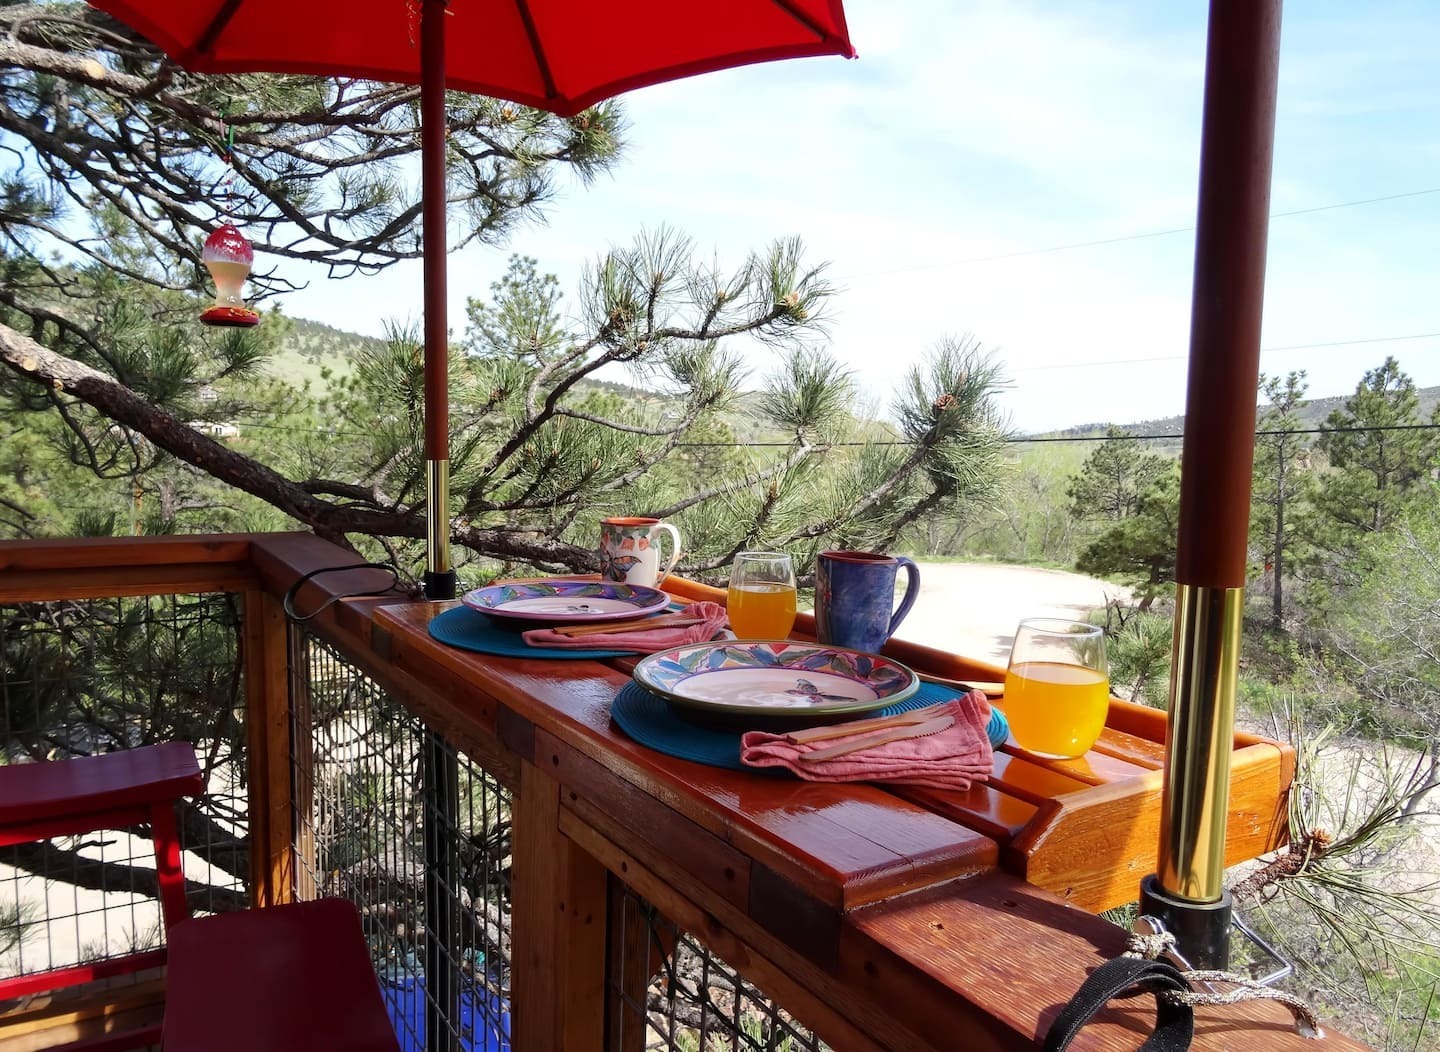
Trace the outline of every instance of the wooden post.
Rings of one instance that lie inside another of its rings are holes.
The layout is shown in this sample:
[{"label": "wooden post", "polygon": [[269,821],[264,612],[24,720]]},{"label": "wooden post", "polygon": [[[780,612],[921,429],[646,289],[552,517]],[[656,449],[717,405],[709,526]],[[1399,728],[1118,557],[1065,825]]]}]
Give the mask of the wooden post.
[{"label": "wooden post", "polygon": [[287,629],[287,650],[291,717],[290,726],[291,755],[290,760],[292,801],[288,820],[293,830],[292,857],[292,889],[295,900],[306,901],[318,896],[319,863],[313,823],[315,786],[314,771],[314,744],[312,732],[312,692],[306,662],[304,633]]},{"label": "wooden post", "polygon": [[287,633],[283,612],[277,599],[254,588],[244,592],[243,642],[248,739],[250,873],[253,905],[261,908],[295,899],[295,874],[292,820],[293,782],[292,778]]},{"label": "wooden post", "polygon": [[621,881],[612,877],[608,882],[609,910],[608,970],[609,988],[606,992],[608,1007],[606,1018],[607,1033],[605,1047],[608,1052],[643,1052],[645,1047],[647,1020],[646,1002],[650,980],[650,928],[632,900],[627,903],[627,889]]},{"label": "wooden post", "polygon": [[514,1046],[530,1052],[592,1052],[603,1047],[604,1028],[607,900],[605,867],[559,832],[561,784],[533,764],[522,761],[520,788],[513,801],[514,820],[512,943]]}]

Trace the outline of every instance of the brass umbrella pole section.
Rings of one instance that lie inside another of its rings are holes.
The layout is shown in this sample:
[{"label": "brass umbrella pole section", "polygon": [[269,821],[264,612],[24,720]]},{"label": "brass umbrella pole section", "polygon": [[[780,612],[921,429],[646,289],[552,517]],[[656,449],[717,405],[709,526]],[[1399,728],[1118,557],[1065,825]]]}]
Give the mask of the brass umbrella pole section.
[{"label": "brass umbrella pole section", "polygon": [[446,67],[444,18],[448,0],[424,0],[421,15],[421,101],[422,223],[424,275],[424,439],[426,462],[426,569],[423,583],[427,599],[452,599],[457,594],[457,579],[451,560],[449,533],[448,346],[446,259],[446,208],[448,199],[445,158],[446,121],[445,102]]},{"label": "brass umbrella pole section", "polygon": [[1230,902],[1222,882],[1250,504],[1282,4],[1280,0],[1212,0],[1209,18],[1177,568],[1177,601],[1157,872],[1141,883],[1141,911],[1159,917],[1176,936],[1183,953],[1198,967],[1224,967],[1228,963]]}]

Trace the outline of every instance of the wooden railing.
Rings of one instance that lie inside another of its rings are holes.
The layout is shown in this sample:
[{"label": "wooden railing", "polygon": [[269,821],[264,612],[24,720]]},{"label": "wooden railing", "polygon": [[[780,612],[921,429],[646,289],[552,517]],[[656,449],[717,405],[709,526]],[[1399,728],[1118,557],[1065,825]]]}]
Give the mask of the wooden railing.
[{"label": "wooden railing", "polygon": [[[760,779],[656,756],[609,725],[608,702],[629,677],[623,665],[480,657],[436,645],[423,630],[435,608],[401,597],[337,599],[374,589],[388,578],[371,570],[326,574],[300,587],[294,603],[303,613],[336,601],[300,629],[287,624],[279,599],[304,573],[355,561],[348,553],[307,534],[0,543],[0,603],[220,590],[242,596],[248,756],[250,877],[255,906],[342,890],[318,853],[315,828],[314,683],[306,683],[305,646],[323,646],[416,731],[430,763],[459,763],[505,796],[505,848],[503,904],[466,902],[484,924],[513,925],[486,943],[507,948],[503,983],[495,965],[482,979],[503,988],[515,1048],[524,1052],[646,1049],[656,1037],[655,973],[678,959],[677,940],[734,968],[718,986],[720,1000],[756,996],[749,983],[783,1006],[759,1025],[804,1031],[797,1047],[924,1050],[1030,1048],[1091,969],[1125,949],[1124,932],[1073,904],[1106,905],[1141,878],[1153,814],[1145,768],[1154,766],[1153,716],[1125,709],[1101,765],[1124,764],[1144,792],[1123,791],[1101,769],[1069,772],[1093,799],[1023,788],[1013,808],[1003,784],[965,801],[901,798],[869,786],[822,786]],[[1202,1011],[1196,1048],[1357,1047],[1335,1037],[1320,1045],[1295,1038],[1283,1008],[1255,1003]],[[1256,739],[1236,741],[1255,785],[1232,841],[1234,851],[1256,853],[1275,842],[1274,816],[1290,772],[1273,745]],[[1112,1007],[1076,1041],[1076,1048],[1134,1048],[1150,1027],[1149,1005]],[[927,649],[896,643],[897,657],[940,674],[973,675],[984,669]],[[426,880],[457,857],[458,814],[450,814],[449,848],[426,833],[425,847],[451,851],[426,859]],[[1083,830],[1102,828],[1114,850],[1086,860]],[[455,997],[427,959],[432,1003]],[[452,914],[425,944],[464,938]],[[370,735],[379,717],[356,714],[348,726]],[[0,1016],[0,1049],[10,1036]]]}]

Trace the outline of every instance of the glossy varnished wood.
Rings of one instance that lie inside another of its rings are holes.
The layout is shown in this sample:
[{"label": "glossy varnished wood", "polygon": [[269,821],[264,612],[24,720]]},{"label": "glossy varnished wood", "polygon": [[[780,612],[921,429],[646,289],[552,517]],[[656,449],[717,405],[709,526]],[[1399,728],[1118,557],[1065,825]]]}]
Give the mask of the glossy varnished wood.
[{"label": "glossy varnished wood", "polygon": [[[1086,973],[1125,950],[1125,933],[1007,874],[998,872],[957,887],[939,887],[856,911],[848,918],[839,973],[846,984],[912,1006],[908,1017],[930,1043],[951,1049],[1034,1048]],[[1362,1047],[1333,1034],[1318,1043],[1295,1035],[1288,1012],[1271,1002],[1252,1002],[1241,1005],[1197,1010],[1196,1049],[1269,1049],[1314,1052]],[[1115,1002],[1074,1040],[1073,1049],[1134,1052],[1153,1027],[1153,1000],[1139,997],[1132,1002]],[[965,1005],[984,1007],[974,1015],[966,1012]]]},{"label": "glossy varnished wood", "polygon": [[265,906],[292,901],[295,897],[295,860],[291,810],[298,802],[292,776],[298,765],[291,739],[291,703],[287,670],[287,630],[278,600],[256,588],[245,593],[241,644],[246,680],[247,751],[251,893],[252,905]]},{"label": "glossy varnished wood", "polygon": [[[1003,849],[1006,868],[1033,883],[1050,890],[1089,910],[1100,910],[1134,900],[1139,880],[1153,870],[1159,833],[1162,774],[1159,770],[1061,795],[1041,803],[1036,818]],[[1258,856],[1284,841],[1287,780],[1281,747],[1264,741],[1238,749],[1232,757],[1230,808],[1226,844],[1226,863],[1232,865]]]},{"label": "glossy varnished wood", "polygon": [[552,774],[522,762],[520,791],[514,799],[514,869],[524,884],[515,893],[512,919],[513,1035],[517,1048],[553,1049],[557,1052],[591,1052],[603,1045],[606,950],[606,879],[600,863],[560,835],[559,820],[562,787]]},{"label": "glossy varnished wood", "polygon": [[248,536],[210,536],[139,538],[72,538],[37,541],[0,541],[0,602],[17,602],[243,590],[255,583]]},{"label": "glossy varnished wood", "polygon": [[[491,749],[560,773],[557,824],[562,834],[685,926],[843,1049],[1028,1048],[1092,967],[1122,949],[1121,932],[1043,890],[1000,871],[946,880],[939,869],[894,887],[909,891],[876,900],[829,882],[847,866],[811,866],[835,855],[830,848],[792,852],[778,841],[803,832],[830,807],[816,798],[784,803],[771,799],[746,821],[732,817],[757,808],[750,777],[673,760],[660,761],[610,727],[605,707],[627,674],[620,668],[481,658],[434,645],[422,631],[427,615],[366,601],[341,604],[317,630],[342,633],[348,656],[379,671],[389,684],[413,685],[428,694],[425,717],[492,742]],[[1004,845],[1011,866],[1029,865],[1014,843],[1037,825],[1049,832],[1036,840],[1037,869],[1065,843],[1053,830],[1057,799],[1073,809],[1089,793],[1098,817],[1106,791],[1125,797],[1124,782],[1152,776],[1164,730],[1163,714],[1116,701],[1100,754],[1126,766],[1067,770],[1006,753],[997,784],[962,795],[907,790],[908,807]],[[1272,1047],[1353,1048],[1341,1039],[1302,1044],[1291,1037],[1283,1008],[1264,1006],[1201,1012],[1196,1048]],[[1112,1012],[1078,1039],[1076,1048],[1133,1048],[1148,1025],[1147,1007]],[[1274,805],[1291,773],[1289,751],[1271,746],[1257,769]],[[998,679],[995,668],[940,654],[930,669],[959,677]],[[830,787],[831,791],[868,800],[876,815],[890,813],[900,798],[869,786]],[[258,554],[256,565],[277,584],[306,559]],[[903,659],[921,665],[934,652],[902,643]],[[833,825],[834,837],[866,839],[846,821]],[[675,590],[696,599],[715,596],[677,581]],[[1237,748],[1266,744],[1237,734]],[[1095,773],[1108,769],[1124,773],[1117,783]],[[1047,798],[1040,787],[1071,790]],[[349,653],[361,639],[369,653]],[[914,848],[906,835],[895,846]]]},{"label": "glossy varnished wood", "polygon": [[[1102,738],[1085,757],[1075,760],[1042,760],[1008,744],[998,750],[990,785],[963,794],[898,788],[893,793],[997,840],[1005,869],[1094,912],[1135,900],[1140,879],[1155,868],[1166,721],[1164,712],[1112,698]],[[1227,865],[1253,858],[1282,844],[1287,791],[1294,772],[1293,749],[1249,734],[1236,732],[1226,853]],[[1004,669],[893,638],[883,652],[916,668],[952,678],[1002,680]],[[668,587],[690,598],[724,602],[724,592],[678,579]],[[813,630],[813,621],[803,614],[797,619],[796,634],[803,637]]]},{"label": "glossy varnished wood", "polygon": [[[1045,889],[1069,893],[1074,903],[1130,894],[1154,839],[1148,795],[1157,784],[1163,713],[1114,701],[1105,738],[1083,763],[1053,764],[1003,750],[993,784],[962,793],[819,785],[763,779],[661,757],[625,739],[608,720],[608,705],[631,663],[543,662],[481,657],[439,646],[424,631],[435,606],[404,603],[396,596],[340,600],[307,626],[516,792],[517,1036],[524,1051],[599,1046],[607,871],[660,907],[842,1050],[1028,1049],[1091,968],[1122,949],[1122,933]],[[353,561],[353,556],[307,534],[85,543],[0,546],[0,569],[45,576],[68,594],[82,595],[87,573],[99,589],[168,583],[162,570],[168,558],[173,581],[268,591],[271,603],[303,572]],[[1248,857],[1275,840],[1294,758],[1289,749],[1237,733],[1231,852]],[[1201,1011],[1195,1048],[1354,1048],[1342,1039],[1305,1044],[1292,1037],[1284,1009],[1263,1005]],[[1148,1005],[1110,1012],[1076,1041],[1076,1048],[1133,1049],[1149,1026]],[[957,678],[999,679],[994,667],[895,640],[886,650],[907,663]],[[324,575],[300,590],[302,611],[388,579],[371,571]],[[249,628],[251,643],[273,654],[278,636],[271,620]],[[676,580],[672,590],[688,599],[717,599],[714,590]],[[112,565],[133,576],[118,581],[94,576]],[[279,776],[268,779],[264,794],[281,796]]]},{"label": "glossy varnished wood", "polygon": [[[986,860],[973,852],[963,861],[952,848],[937,848],[923,817],[897,809],[899,799],[997,845],[1002,866],[1095,912],[1134,900],[1139,880],[1155,867],[1164,727],[1163,713],[1112,700],[1110,722],[1095,750],[1078,760],[1042,760],[1009,745],[998,751],[990,786],[961,794],[783,782],[756,788],[756,778],[662,758],[617,734],[608,720],[608,706],[634,660],[609,663],[533,661],[468,654],[436,643],[423,631],[435,604],[404,604],[377,611],[376,623],[397,648],[386,656],[404,671],[442,665],[463,679],[491,682],[490,692],[528,724],[540,713],[586,732],[572,748],[609,770],[624,762],[626,779],[644,795],[667,801],[720,839],[754,845],[774,873],[835,908],[847,909],[946,877],[948,865],[970,873]],[[1276,847],[1283,837],[1284,800],[1294,761],[1287,748],[1251,736],[1237,735],[1227,859],[1233,864]],[[890,644],[920,668],[960,671],[946,655],[912,644]],[[688,802],[700,798],[730,806],[735,814],[720,818],[711,807],[698,814]],[[691,599],[715,597],[701,585],[671,585]],[[994,668],[962,663],[971,675],[995,675]],[[585,769],[571,758],[572,778],[585,778]],[[526,756],[540,764],[544,759],[531,750]]]},{"label": "glossy varnished wood", "polygon": [[580,802],[561,808],[560,830],[604,865],[618,879],[654,905],[723,960],[741,972],[806,1025],[815,1029],[832,1047],[847,1052],[882,1050],[921,1052],[931,1048],[911,1031],[906,1014],[895,1004],[880,1004],[863,990],[846,990],[833,976],[839,946],[836,938],[828,966],[815,962],[811,946],[793,944],[729,902],[716,899],[679,864],[679,856],[632,840],[628,824]]},{"label": "glossy varnished wood", "polygon": [[177,564],[242,564],[249,563],[252,539],[271,535],[239,534],[146,537],[58,538],[30,541],[0,541],[0,575],[28,572],[59,572],[73,570],[101,570],[114,567],[158,567]]},{"label": "glossy varnished wood", "polygon": [[530,660],[474,654],[438,644],[425,628],[437,604],[397,604],[376,610],[376,624],[391,638],[390,660],[403,670],[440,669],[484,685],[494,700],[533,728],[529,741],[512,740],[511,747],[531,750],[525,758],[598,799],[634,812],[637,824],[661,837],[670,823],[656,807],[677,813],[721,844],[732,845],[833,910],[842,910],[940,880],[974,873],[994,865],[999,851],[990,837],[872,786],[807,783],[714,768],[668,757],[630,741],[611,722],[608,709],[616,693],[630,680],[626,673],[599,662]]}]

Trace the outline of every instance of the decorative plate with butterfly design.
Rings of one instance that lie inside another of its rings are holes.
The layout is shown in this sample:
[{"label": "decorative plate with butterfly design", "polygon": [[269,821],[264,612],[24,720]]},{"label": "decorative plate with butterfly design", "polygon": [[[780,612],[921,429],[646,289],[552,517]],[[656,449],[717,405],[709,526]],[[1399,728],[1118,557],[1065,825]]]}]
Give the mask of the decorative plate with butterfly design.
[{"label": "decorative plate with butterfly design", "polygon": [[670,600],[665,593],[657,589],[602,581],[557,579],[553,581],[529,581],[496,584],[468,592],[461,601],[468,607],[498,620],[524,621],[527,628],[550,624],[575,624],[625,619],[643,616],[665,610]]},{"label": "decorative plate with butterfly design", "polygon": [[637,663],[633,675],[638,684],[678,705],[709,712],[741,715],[794,717],[815,714],[854,714],[881,708],[906,699],[919,689],[919,679],[910,668],[880,655],[810,643],[787,641],[731,641],[686,645],[651,655]]}]

